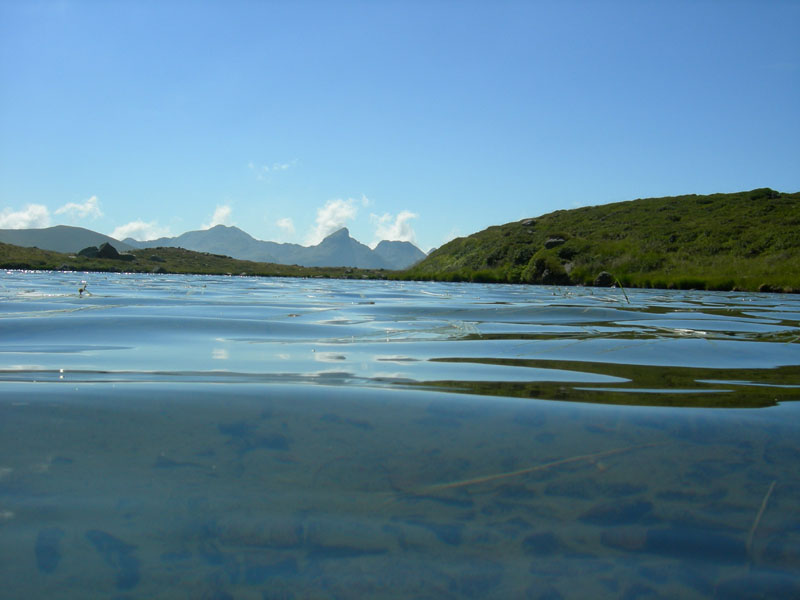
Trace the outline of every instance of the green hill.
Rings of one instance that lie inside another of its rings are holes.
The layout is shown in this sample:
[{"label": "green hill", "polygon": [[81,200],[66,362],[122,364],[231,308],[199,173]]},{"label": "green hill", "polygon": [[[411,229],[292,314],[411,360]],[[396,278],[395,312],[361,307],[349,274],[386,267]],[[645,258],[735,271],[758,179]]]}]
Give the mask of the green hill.
[{"label": "green hill", "polygon": [[430,254],[428,258],[404,273],[406,278],[456,281],[501,282],[567,285],[572,284],[593,284],[602,271],[611,274],[610,280],[625,286],[690,289],[786,291],[800,292],[800,193],[782,193],[767,188],[733,194],[695,195],[645,199],[554,212],[539,217],[492,227],[467,237],[453,240]]}]

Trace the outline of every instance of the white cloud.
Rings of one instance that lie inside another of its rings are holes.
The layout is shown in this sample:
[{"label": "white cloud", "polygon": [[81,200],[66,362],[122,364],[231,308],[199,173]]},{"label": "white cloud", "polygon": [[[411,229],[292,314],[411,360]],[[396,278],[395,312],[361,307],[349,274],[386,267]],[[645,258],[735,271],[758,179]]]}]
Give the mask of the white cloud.
[{"label": "white cloud", "polygon": [[258,180],[263,180],[268,173],[270,169],[267,165],[257,166],[252,161],[248,163],[248,169],[253,172]]},{"label": "white cloud", "polygon": [[[316,224],[306,238],[306,245],[315,245],[322,241],[329,234],[345,226],[346,223],[356,217],[358,210],[357,201],[351,198],[346,200],[340,199],[328,200],[325,205],[317,210]],[[367,199],[363,196],[362,203]]]},{"label": "white cloud", "polygon": [[82,219],[88,217],[97,218],[103,216],[103,214],[99,207],[99,201],[97,196],[92,196],[82,204],[74,203],[68,203],[55,211],[56,215],[64,214],[68,215],[71,219]]},{"label": "white cloud", "polygon": [[47,206],[36,204],[28,204],[23,210],[17,211],[7,208],[0,211],[0,229],[15,229],[44,228],[50,226],[50,215]]},{"label": "white cloud", "polygon": [[151,240],[170,235],[169,229],[158,225],[156,221],[149,222],[145,222],[141,220],[137,220],[118,227],[109,235],[113,238],[121,241],[129,237],[141,241]]},{"label": "white cloud", "polygon": [[383,240],[396,241],[405,241],[416,243],[416,235],[410,223],[411,219],[416,219],[419,215],[403,209],[395,218],[389,212],[381,216],[374,214],[371,215],[371,220],[376,227],[374,245]]},{"label": "white cloud", "polygon": [[271,171],[283,171],[287,170],[292,167],[293,167],[296,161],[292,161],[287,163],[273,163]]},{"label": "white cloud", "polygon": [[231,225],[232,223],[231,219],[232,209],[230,205],[217,205],[213,215],[209,224],[204,224],[200,227],[203,229],[209,229],[217,225]]},{"label": "white cloud", "polygon": [[270,165],[265,164],[263,165],[257,165],[252,161],[248,162],[248,169],[255,175],[258,180],[265,180],[270,173],[285,171],[295,166],[297,162],[297,159],[287,162],[275,162]]},{"label": "white cloud", "polygon": [[282,218],[276,221],[276,225],[286,233],[290,235],[295,234],[295,227],[292,218]]}]

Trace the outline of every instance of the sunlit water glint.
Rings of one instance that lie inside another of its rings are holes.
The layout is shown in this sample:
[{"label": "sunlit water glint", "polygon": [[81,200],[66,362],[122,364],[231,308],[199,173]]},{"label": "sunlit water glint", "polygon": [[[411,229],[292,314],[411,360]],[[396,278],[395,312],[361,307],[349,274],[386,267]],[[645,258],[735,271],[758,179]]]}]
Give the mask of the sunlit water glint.
[{"label": "sunlit water glint", "polygon": [[[12,598],[601,598],[791,598],[800,596],[800,297],[756,294],[625,290],[598,289],[387,282],[9,272],[0,281],[0,596]],[[77,294],[83,279],[90,294]]]}]

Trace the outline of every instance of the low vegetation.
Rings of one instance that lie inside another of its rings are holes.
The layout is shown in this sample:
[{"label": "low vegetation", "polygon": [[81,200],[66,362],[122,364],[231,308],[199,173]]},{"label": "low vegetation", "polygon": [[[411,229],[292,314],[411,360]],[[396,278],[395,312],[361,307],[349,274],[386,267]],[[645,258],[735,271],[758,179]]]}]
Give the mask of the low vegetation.
[{"label": "low vegetation", "polygon": [[637,200],[554,212],[543,216],[492,227],[468,237],[455,239],[430,254],[427,258],[404,273],[405,278],[426,280],[522,283],[567,285],[620,284],[627,287],[800,292],[800,193],[786,194],[766,188],[734,194],[695,195]]},{"label": "low vegetation", "polygon": [[386,279],[386,272],[382,270],[365,270],[346,268],[306,267],[239,260],[220,255],[190,251],[179,248],[150,248],[123,253],[116,259],[67,254],[0,243],[0,268],[8,269],[150,273],[271,276],[276,277],[309,277],[355,279]]}]

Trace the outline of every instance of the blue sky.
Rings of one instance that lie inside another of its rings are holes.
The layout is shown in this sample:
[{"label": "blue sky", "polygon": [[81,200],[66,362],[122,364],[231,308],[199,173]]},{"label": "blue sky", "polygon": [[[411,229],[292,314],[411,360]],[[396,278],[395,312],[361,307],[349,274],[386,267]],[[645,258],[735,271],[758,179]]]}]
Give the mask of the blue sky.
[{"label": "blue sky", "polygon": [[258,239],[309,244],[345,225],[356,239],[371,245],[382,239],[407,239],[426,250],[493,225],[564,209],[645,197],[739,191],[763,186],[794,193],[800,185],[800,1],[454,2],[445,0],[360,2],[158,1],[0,1],[0,229],[72,224],[120,237],[150,238],[181,233],[221,223],[240,227]]}]

